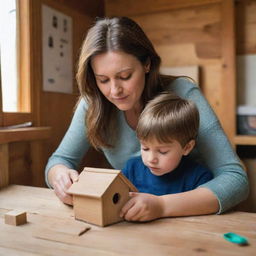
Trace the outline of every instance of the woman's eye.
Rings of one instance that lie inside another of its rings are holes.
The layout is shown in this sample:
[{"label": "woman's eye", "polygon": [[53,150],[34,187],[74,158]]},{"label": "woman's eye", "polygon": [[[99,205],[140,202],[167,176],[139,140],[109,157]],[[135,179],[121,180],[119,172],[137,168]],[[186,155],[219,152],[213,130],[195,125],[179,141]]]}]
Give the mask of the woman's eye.
[{"label": "woman's eye", "polygon": [[127,75],[129,76],[121,76],[120,79],[123,80],[127,80],[131,78],[131,74]]},{"label": "woman's eye", "polygon": [[104,80],[100,80],[99,82],[104,84],[105,83],[109,82],[108,81],[108,79]]}]

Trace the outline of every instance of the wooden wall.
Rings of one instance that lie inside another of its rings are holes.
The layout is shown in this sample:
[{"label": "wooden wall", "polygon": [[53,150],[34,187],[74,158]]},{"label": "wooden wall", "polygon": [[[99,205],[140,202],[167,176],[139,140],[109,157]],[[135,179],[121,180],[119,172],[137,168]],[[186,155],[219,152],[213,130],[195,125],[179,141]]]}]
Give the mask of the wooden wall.
[{"label": "wooden wall", "polygon": [[[179,66],[198,65],[200,69],[200,86],[221,120],[223,125],[231,140],[235,134],[235,85],[234,68],[235,40],[237,53],[256,53],[256,20],[255,16],[256,8],[256,1],[236,1],[236,41],[234,37],[233,25],[232,0],[146,0],[142,1],[130,0],[99,0],[95,1],[63,0],[30,0],[33,12],[30,26],[32,38],[31,46],[32,62],[32,99],[33,121],[35,126],[52,126],[52,135],[50,139],[44,142],[43,152],[40,156],[41,162],[45,165],[48,158],[58,145],[64,134],[70,122],[78,95],[77,87],[74,80],[74,94],[63,94],[46,92],[42,91],[41,19],[41,3],[46,4],[69,15],[73,18],[74,30],[74,70],[75,70],[79,49],[88,28],[95,16],[112,15],[122,15],[129,16],[138,22],[143,28],[152,41],[161,57],[163,66]],[[31,172],[30,143],[22,142],[10,144],[10,183],[44,186],[43,168],[36,179],[37,183],[32,183]],[[91,149],[84,165],[90,166],[109,167],[102,156]]]},{"label": "wooden wall", "polygon": [[[256,0],[246,0],[244,1],[237,1],[235,6],[236,14],[236,51],[237,55],[250,54],[256,54]],[[254,145],[250,149],[244,147],[240,150],[244,158],[243,161],[247,169],[248,176],[250,181],[250,193],[248,199],[239,206],[239,210],[247,211],[252,212],[256,212],[256,163],[255,154],[250,154],[246,153],[246,149],[250,152],[255,152],[256,146]]]},{"label": "wooden wall", "polygon": [[234,46],[233,7],[231,0],[220,1],[208,0],[185,0],[181,1],[177,0],[161,0],[157,1],[149,0],[140,1],[130,0],[125,1],[121,0],[105,0],[106,15],[129,16],[139,23],[153,43],[162,60],[162,67],[192,66],[197,64],[200,68],[200,87],[219,117],[223,126],[229,137],[232,141],[235,134],[235,87],[234,58],[235,50]]},{"label": "wooden wall", "polygon": [[73,110],[79,95],[75,78],[73,85],[73,94],[65,94],[42,91],[42,45],[41,41],[42,35],[41,12],[41,5],[45,4],[62,12],[72,17],[73,21],[73,49],[74,77],[80,47],[88,28],[91,24],[96,16],[102,16],[104,11],[104,4],[102,0],[91,1],[89,0],[84,1],[74,0],[61,0],[57,1],[51,0],[30,0],[30,6],[32,9],[30,26],[31,40],[31,50],[32,58],[31,69],[32,101],[33,123],[36,126],[50,126],[52,130],[51,138],[43,142],[43,149],[38,157],[42,166],[41,170],[35,180],[37,180],[36,184],[32,183],[31,170],[32,165],[30,155],[30,148],[29,143],[23,142],[19,142],[10,144],[9,154],[10,184],[23,184],[30,185],[45,186],[44,179],[44,167],[49,156],[56,148],[68,127],[73,114]]}]

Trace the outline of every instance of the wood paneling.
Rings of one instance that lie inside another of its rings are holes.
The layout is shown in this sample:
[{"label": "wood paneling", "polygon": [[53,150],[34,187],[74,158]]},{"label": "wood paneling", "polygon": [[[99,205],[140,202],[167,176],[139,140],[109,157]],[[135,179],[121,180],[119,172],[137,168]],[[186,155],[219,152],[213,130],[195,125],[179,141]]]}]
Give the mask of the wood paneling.
[{"label": "wood paneling", "polygon": [[10,169],[9,176],[9,183],[12,184],[28,185],[32,185],[32,181],[30,171],[31,162],[30,153],[30,143],[28,142],[15,142],[9,144],[9,171]]},{"label": "wood paneling", "polygon": [[[80,48],[88,28],[93,21],[95,16],[103,16],[104,4],[103,0],[90,1],[90,0],[83,1],[73,0],[75,1],[63,0],[58,1],[52,0],[26,0],[25,4],[29,5],[30,13],[22,12],[23,18],[28,24],[28,30],[30,37],[28,42],[23,41],[23,44],[29,44],[29,59],[23,59],[23,61],[29,61],[29,69],[25,70],[22,69],[23,76],[23,82],[31,82],[31,107],[33,123],[34,126],[47,126],[51,127],[51,137],[47,140],[38,142],[36,141],[28,143],[27,142],[11,143],[9,146],[9,155],[10,183],[44,186],[44,168],[48,158],[56,148],[60,142],[67,129],[72,117],[74,108],[79,95],[75,79],[75,72]],[[73,67],[74,73],[73,94],[66,94],[46,92],[42,91],[42,38],[41,5],[43,4],[47,5],[71,17],[73,21]],[[29,76],[25,76],[28,72]]]},{"label": "wood paneling", "polygon": [[[79,11],[78,11],[80,4],[74,8],[70,8],[69,1],[62,1],[68,4],[60,4],[55,1],[51,0],[40,0],[40,2],[58,10],[73,18],[73,70],[74,74],[73,87],[73,93],[69,94],[46,92],[42,91],[42,83],[38,84],[39,89],[40,105],[39,113],[40,119],[40,124],[50,126],[52,127],[52,138],[44,143],[43,155],[49,157],[58,146],[66,131],[69,125],[74,112],[74,108],[76,104],[79,94],[77,85],[75,79],[76,65],[78,60],[79,52],[82,42],[84,38],[89,27],[93,21],[89,9],[83,14]],[[35,7],[38,13],[38,16],[35,21],[36,21],[39,27],[41,27],[41,15],[40,8],[41,6],[39,2]],[[40,33],[37,44],[41,49],[41,33]],[[41,61],[37,64],[42,66]],[[87,0],[83,3],[86,5]],[[74,3],[72,7],[75,7]],[[40,56],[40,60],[43,58]],[[40,77],[43,75],[40,73]]]},{"label": "wood paneling", "polygon": [[[130,17],[139,23],[151,40],[162,59],[162,67],[168,66],[172,67],[179,66],[198,65],[200,68],[200,86],[203,92],[218,116],[225,130],[232,141],[235,135],[235,99],[234,42],[234,29],[233,0],[206,1],[200,0],[192,1],[188,0],[180,1],[159,0],[157,1],[147,0],[138,2],[134,0],[123,1],[121,0],[105,0],[106,13],[108,16],[115,15],[119,16],[122,15]],[[228,117],[225,113],[229,113]]]}]

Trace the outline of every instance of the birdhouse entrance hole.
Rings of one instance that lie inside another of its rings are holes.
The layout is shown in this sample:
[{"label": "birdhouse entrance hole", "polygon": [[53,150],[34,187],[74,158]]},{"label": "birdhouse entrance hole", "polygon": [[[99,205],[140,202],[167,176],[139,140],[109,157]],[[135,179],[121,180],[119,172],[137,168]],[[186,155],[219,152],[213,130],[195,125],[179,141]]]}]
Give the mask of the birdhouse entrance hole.
[{"label": "birdhouse entrance hole", "polygon": [[119,193],[115,193],[113,196],[112,200],[114,204],[117,204],[119,202],[120,198],[120,194]]}]

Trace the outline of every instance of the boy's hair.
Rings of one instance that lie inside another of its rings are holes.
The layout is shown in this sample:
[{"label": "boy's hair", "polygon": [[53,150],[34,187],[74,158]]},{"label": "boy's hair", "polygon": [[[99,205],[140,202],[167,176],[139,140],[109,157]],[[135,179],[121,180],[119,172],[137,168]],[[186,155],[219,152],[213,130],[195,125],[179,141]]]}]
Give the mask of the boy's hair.
[{"label": "boy's hair", "polygon": [[156,139],[159,143],[167,143],[173,140],[177,140],[183,148],[190,140],[195,140],[197,136],[199,125],[199,114],[198,110],[196,106],[193,102],[183,99],[176,95],[172,93],[168,92],[163,92],[157,96],[147,104],[140,116],[138,124],[136,131],[138,139],[147,141],[152,139]]}]

